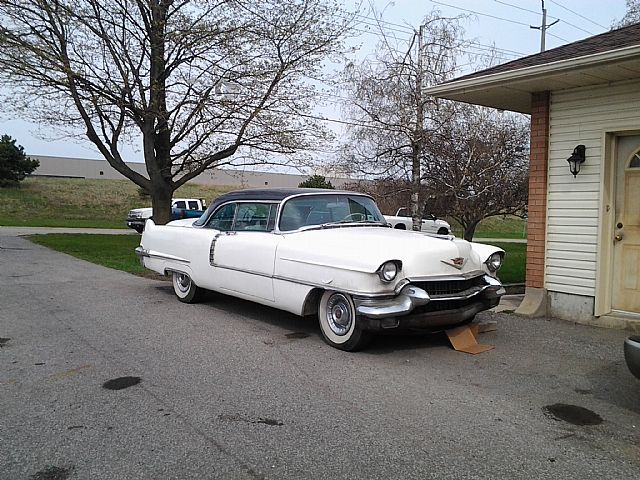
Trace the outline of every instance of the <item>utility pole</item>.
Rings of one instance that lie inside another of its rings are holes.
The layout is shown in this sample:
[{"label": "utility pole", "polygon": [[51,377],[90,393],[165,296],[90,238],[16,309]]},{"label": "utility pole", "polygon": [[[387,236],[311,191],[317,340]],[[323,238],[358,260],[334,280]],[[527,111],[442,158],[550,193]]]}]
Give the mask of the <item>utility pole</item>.
[{"label": "utility pole", "polygon": [[414,136],[412,144],[412,171],[411,194],[411,209],[413,225],[413,230],[421,230],[421,222],[422,218],[419,200],[419,196],[421,181],[421,157],[424,146],[424,109],[422,93],[423,75],[424,25],[420,25],[417,35],[416,87],[415,99],[416,103],[416,120]]},{"label": "utility pole", "polygon": [[547,16],[547,11],[544,5],[544,0],[541,0],[542,8],[542,26],[529,26],[533,29],[537,29],[541,31],[541,43],[540,52],[544,52],[546,49],[545,42],[546,38],[546,30],[552,26],[559,22],[559,19],[555,20],[555,21],[548,25],[546,24]]}]

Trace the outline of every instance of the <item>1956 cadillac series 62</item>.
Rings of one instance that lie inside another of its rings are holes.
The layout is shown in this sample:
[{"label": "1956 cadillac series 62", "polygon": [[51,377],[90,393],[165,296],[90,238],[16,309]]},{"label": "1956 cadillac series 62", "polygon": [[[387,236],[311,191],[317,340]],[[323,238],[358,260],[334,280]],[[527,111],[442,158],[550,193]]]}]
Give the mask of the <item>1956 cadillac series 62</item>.
[{"label": "1956 cadillac series 62", "polygon": [[464,241],[451,236],[402,231],[391,229],[371,197],[355,192],[308,189],[262,189],[230,192],[217,198],[199,219],[178,220],[161,227],[148,220],[137,252],[144,266],[159,273],[172,275],[175,294],[183,302],[196,302],[205,290],[211,290],[253,301],[300,315],[317,314],[323,339],[331,346],[350,351],[363,348],[372,332],[406,329],[440,330],[470,322],[478,312],[494,307],[505,292],[496,275],[503,261],[504,251],[496,247]]}]

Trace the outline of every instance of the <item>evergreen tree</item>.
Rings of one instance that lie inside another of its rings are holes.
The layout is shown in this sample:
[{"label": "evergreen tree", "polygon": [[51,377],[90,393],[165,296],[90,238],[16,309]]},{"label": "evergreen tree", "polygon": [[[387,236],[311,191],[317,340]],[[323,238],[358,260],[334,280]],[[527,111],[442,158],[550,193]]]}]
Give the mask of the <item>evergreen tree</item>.
[{"label": "evergreen tree", "polygon": [[0,186],[7,186],[17,184],[34,171],[39,165],[39,161],[31,159],[27,157],[22,146],[16,145],[16,141],[7,135],[0,136]]}]

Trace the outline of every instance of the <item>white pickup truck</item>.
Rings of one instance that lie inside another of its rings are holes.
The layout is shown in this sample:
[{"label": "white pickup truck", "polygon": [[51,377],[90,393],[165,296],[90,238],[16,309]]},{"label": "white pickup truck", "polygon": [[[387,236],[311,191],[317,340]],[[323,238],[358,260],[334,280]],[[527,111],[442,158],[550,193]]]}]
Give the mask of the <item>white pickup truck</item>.
[{"label": "white pickup truck", "polygon": [[[172,220],[187,218],[195,218],[200,217],[206,208],[206,204],[204,199],[192,198],[174,198],[171,205]],[[139,233],[143,232],[146,221],[153,216],[153,212],[150,206],[145,208],[139,208],[130,210],[127,216],[127,226],[135,230]]]},{"label": "white pickup truck", "polygon": [[[424,232],[442,235],[448,235],[451,233],[450,224],[444,220],[438,219],[432,215],[428,218],[423,218],[421,221],[421,231]],[[412,230],[413,226],[413,222],[407,207],[401,207],[397,212],[395,216],[385,216],[386,221],[396,229]]]}]

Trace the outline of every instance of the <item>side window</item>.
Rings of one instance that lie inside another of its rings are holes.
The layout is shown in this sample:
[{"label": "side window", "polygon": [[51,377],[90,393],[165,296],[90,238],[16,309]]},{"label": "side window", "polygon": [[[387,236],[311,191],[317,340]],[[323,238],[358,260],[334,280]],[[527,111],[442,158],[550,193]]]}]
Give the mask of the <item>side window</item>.
[{"label": "side window", "polygon": [[191,210],[198,210],[199,208],[198,202],[193,200],[190,200],[188,203],[188,208]]},{"label": "side window", "polygon": [[174,208],[184,209],[188,208],[186,206],[186,202],[184,201],[175,201],[173,205]]},{"label": "side window", "polygon": [[206,225],[206,228],[216,229],[222,231],[229,231],[232,229],[234,216],[236,208],[236,203],[231,203],[225,205],[216,211],[210,218]]},{"label": "side window", "polygon": [[236,219],[234,226],[234,230],[239,231],[269,231],[269,221],[271,208],[271,204],[257,203],[240,203],[238,205]]}]

